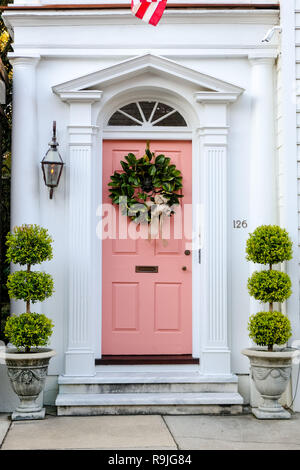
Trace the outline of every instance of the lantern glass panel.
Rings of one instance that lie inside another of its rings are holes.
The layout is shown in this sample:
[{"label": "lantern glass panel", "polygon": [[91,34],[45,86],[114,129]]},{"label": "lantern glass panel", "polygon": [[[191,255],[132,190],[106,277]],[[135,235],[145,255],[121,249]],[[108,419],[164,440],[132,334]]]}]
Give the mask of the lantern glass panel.
[{"label": "lantern glass panel", "polygon": [[47,186],[55,187],[58,183],[62,166],[61,164],[53,163],[44,163],[44,168],[45,182]]},{"label": "lantern glass panel", "polygon": [[50,187],[55,187],[58,185],[60,177],[62,171],[63,163],[59,153],[56,148],[51,147],[46,154],[42,162],[42,166],[44,175],[45,184]]},{"label": "lantern glass panel", "polygon": [[57,149],[53,147],[51,147],[47,152],[44,159],[45,162],[58,163],[62,163],[62,160],[59,153]]}]

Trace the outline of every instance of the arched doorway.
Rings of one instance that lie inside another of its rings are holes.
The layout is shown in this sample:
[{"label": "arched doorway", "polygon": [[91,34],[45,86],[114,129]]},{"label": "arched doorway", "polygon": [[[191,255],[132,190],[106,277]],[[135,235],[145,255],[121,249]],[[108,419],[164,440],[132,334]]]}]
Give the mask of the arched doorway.
[{"label": "arched doorway", "polygon": [[120,106],[108,119],[107,129],[118,128],[124,133],[127,128],[132,128],[144,129],[143,138],[138,139],[112,139],[103,141],[103,204],[110,204],[108,184],[112,173],[122,171],[121,162],[131,152],[138,159],[144,155],[148,131],[153,129],[161,131],[160,140],[151,140],[150,147],[155,156],[164,155],[183,174],[182,202],[176,216],[176,231],[174,227],[174,216],[165,222],[170,226],[162,228],[162,232],[149,235],[149,230],[141,225],[138,229],[135,223],[130,221],[116,209],[114,222],[115,230],[108,237],[104,236],[102,244],[102,355],[192,355],[192,264],[191,251],[187,249],[191,243],[192,224],[191,211],[185,215],[184,207],[192,204],[192,146],[190,140],[171,140],[163,138],[164,130],[168,128],[168,133],[187,129],[187,121],[177,109],[170,105],[153,99],[143,99]]}]

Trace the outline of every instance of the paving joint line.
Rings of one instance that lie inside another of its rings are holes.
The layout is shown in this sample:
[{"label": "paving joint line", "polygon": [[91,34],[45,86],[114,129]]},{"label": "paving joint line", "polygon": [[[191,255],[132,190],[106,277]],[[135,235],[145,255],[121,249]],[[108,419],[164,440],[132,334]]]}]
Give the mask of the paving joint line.
[{"label": "paving joint line", "polygon": [[179,445],[176,440],[175,437],[171,431],[171,430],[165,419],[165,416],[164,415],[160,415],[167,429],[172,437],[173,440],[176,446],[177,450],[179,450]]},{"label": "paving joint line", "polygon": [[12,422],[10,418],[8,418],[9,422],[9,425],[5,434],[3,438],[1,443],[0,444],[0,450],[1,450],[3,445],[10,430],[12,425]]}]

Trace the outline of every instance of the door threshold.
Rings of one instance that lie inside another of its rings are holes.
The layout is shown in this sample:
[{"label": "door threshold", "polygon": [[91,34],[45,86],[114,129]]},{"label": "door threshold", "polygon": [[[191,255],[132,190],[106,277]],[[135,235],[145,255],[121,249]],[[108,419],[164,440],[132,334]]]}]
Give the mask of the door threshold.
[{"label": "door threshold", "polygon": [[199,364],[199,358],[194,358],[192,355],[186,354],[182,355],[103,355],[101,359],[95,359],[95,365],[133,365],[156,364]]}]

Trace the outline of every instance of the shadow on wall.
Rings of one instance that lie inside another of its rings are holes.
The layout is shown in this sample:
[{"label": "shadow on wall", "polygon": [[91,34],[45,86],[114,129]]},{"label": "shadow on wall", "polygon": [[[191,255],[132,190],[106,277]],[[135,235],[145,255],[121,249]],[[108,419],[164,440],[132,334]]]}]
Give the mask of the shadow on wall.
[{"label": "shadow on wall", "polygon": [[6,365],[0,364],[0,412],[11,412],[15,409],[19,402],[19,399],[13,391],[9,382]]},{"label": "shadow on wall", "polygon": [[[7,373],[7,368],[5,364],[0,364],[0,413],[9,413],[13,412],[18,405],[19,404],[19,400],[17,396],[13,391],[11,387]],[[42,393],[37,401],[42,400]]]}]

